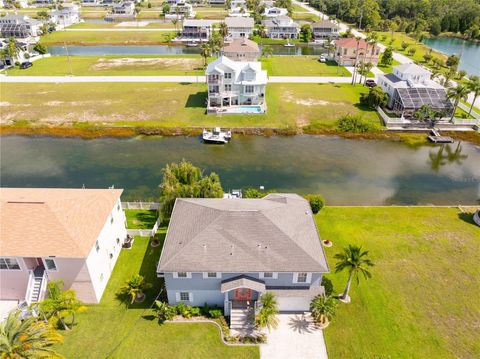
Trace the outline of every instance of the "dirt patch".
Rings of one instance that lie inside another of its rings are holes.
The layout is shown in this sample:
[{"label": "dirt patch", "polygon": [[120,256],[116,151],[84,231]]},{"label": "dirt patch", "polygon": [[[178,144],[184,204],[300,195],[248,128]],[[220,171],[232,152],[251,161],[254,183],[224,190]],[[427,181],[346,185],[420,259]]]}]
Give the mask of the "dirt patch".
[{"label": "dirt patch", "polygon": [[144,27],[148,25],[150,23],[147,21],[139,21],[137,22],[121,22],[118,24],[114,26],[116,27]]},{"label": "dirt patch", "polygon": [[331,102],[317,99],[309,98],[296,98],[291,91],[285,91],[284,94],[284,99],[288,102],[293,103],[304,106],[325,106],[331,104]]},{"label": "dirt patch", "polygon": [[193,58],[100,58],[96,64],[92,65],[92,70],[100,70],[117,69],[123,67],[137,67],[142,66],[149,67],[153,67],[165,69],[191,70],[200,65],[200,60]]}]

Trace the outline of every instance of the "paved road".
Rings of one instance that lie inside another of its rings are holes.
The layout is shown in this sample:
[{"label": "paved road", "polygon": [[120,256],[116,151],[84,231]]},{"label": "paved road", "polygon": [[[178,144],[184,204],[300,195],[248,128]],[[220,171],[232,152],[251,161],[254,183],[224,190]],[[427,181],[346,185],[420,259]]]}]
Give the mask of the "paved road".
[{"label": "paved road", "polygon": [[[153,83],[157,82],[168,83],[195,83],[197,82],[204,83],[206,80],[205,76],[10,76],[0,75],[0,83],[85,83],[106,82],[110,83],[121,82],[140,83],[144,82]],[[349,83],[352,77],[326,77],[294,76],[270,76],[268,83]]]}]

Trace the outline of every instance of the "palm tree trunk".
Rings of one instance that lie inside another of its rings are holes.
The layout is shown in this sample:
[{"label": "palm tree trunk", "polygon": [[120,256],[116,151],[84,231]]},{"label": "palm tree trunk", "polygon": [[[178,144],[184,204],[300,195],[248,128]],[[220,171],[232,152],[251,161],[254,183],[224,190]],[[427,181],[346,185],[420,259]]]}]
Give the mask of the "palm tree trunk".
[{"label": "palm tree trunk", "polygon": [[353,279],[353,272],[351,272],[349,276],[349,278],[346,285],[344,292],[342,295],[342,299],[346,299],[348,296],[349,291],[352,279]]},{"label": "palm tree trunk", "polygon": [[455,101],[454,108],[454,112],[453,110],[452,115],[450,119],[450,122],[453,122],[453,119],[455,115],[455,113],[457,109],[459,101],[459,99],[456,99]]},{"label": "palm tree trunk", "polygon": [[476,100],[478,96],[478,95],[479,94],[475,93],[473,100],[468,113],[468,116],[470,116],[474,106]]},{"label": "palm tree trunk", "polygon": [[59,317],[59,319],[61,323],[65,330],[70,330],[70,329],[65,322],[63,318]]}]

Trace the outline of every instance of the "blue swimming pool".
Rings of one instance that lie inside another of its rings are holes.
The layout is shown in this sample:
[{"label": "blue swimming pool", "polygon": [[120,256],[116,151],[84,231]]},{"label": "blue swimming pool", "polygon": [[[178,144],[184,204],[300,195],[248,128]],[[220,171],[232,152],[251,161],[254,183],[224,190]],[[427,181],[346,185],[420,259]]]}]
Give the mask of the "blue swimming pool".
[{"label": "blue swimming pool", "polygon": [[226,112],[229,113],[243,113],[258,114],[263,113],[261,106],[257,105],[245,105],[243,106],[234,107],[232,108],[227,110]]}]

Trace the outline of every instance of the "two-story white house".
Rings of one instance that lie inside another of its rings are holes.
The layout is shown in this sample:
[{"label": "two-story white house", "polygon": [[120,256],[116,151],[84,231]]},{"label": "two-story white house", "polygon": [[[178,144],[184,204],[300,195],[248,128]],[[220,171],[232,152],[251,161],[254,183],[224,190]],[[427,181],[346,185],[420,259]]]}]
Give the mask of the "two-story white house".
[{"label": "two-story white house", "polygon": [[266,110],[266,94],[267,72],[261,69],[261,62],[244,62],[234,61],[224,56],[222,56],[209,64],[206,71],[206,75],[208,87],[208,94],[207,113],[214,113],[223,112],[232,113],[264,113]]},{"label": "two-story white house", "polygon": [[64,6],[62,9],[54,10],[50,13],[50,21],[57,25],[57,30],[70,26],[79,22],[80,20],[80,14],[78,5],[71,4],[68,6]]},{"label": "two-story white house", "polygon": [[252,34],[254,26],[254,19],[250,17],[225,17],[225,24],[227,25],[228,31],[227,39],[249,38]]},{"label": "two-story white house", "polygon": [[263,21],[264,26],[268,37],[272,39],[295,39],[299,37],[300,29],[300,25],[287,16],[279,16],[277,17],[269,18]]},{"label": "two-story white house", "polygon": [[302,312],[309,311],[310,302],[315,296],[323,294],[322,277],[329,269],[312,213],[308,202],[297,194],[268,194],[263,199],[177,199],[175,204],[157,271],[157,276],[164,277],[169,303],[173,305],[180,303],[194,306],[213,305],[223,307],[225,315],[230,316],[231,328],[245,328],[252,325],[250,313],[255,311],[257,301],[263,293],[270,292],[276,296],[280,312]]},{"label": "two-story white house", "polygon": [[123,1],[118,3],[113,3],[112,6],[111,13],[106,16],[104,20],[111,21],[118,21],[132,19],[136,18],[135,7],[135,3],[131,1]]},{"label": "two-story white house", "polygon": [[27,304],[41,300],[45,295],[48,280],[63,280],[65,289],[74,289],[79,299],[87,303],[99,303],[117,260],[126,236],[125,217],[120,200],[122,189],[74,189],[40,188],[0,188],[0,300],[7,302],[27,302]]},{"label": "two-story white house", "polygon": [[340,27],[336,24],[329,20],[322,20],[311,25],[312,26],[313,35],[315,42],[324,42],[330,40],[330,41],[337,40],[339,37]]},{"label": "two-story white house", "polygon": [[395,66],[392,73],[379,75],[378,80],[378,84],[388,96],[388,100],[387,107],[396,113],[405,117],[411,117],[415,111],[419,109],[422,105],[429,105],[434,111],[444,113],[445,117],[450,116],[453,110],[453,106],[448,98],[444,87],[436,82],[430,79],[431,72],[423,67],[412,63]]},{"label": "two-story white house", "polygon": [[205,41],[209,39],[212,32],[212,20],[206,20],[188,19],[183,21],[182,37],[186,39]]},{"label": "two-story white house", "polygon": [[178,19],[194,18],[196,14],[191,3],[187,3],[183,0],[179,0],[177,1],[170,5],[170,8],[167,14],[165,14],[165,18],[170,19],[175,19],[180,18]]}]

